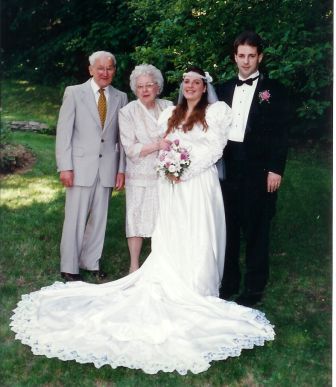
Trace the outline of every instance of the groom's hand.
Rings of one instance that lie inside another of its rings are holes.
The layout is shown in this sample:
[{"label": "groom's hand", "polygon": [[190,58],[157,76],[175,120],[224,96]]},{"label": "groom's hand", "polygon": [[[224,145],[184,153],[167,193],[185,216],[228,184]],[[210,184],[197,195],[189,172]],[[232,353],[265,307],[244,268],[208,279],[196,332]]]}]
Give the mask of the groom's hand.
[{"label": "groom's hand", "polygon": [[61,171],[60,174],[60,180],[62,184],[66,187],[72,187],[73,185],[74,174],[72,170],[67,170],[69,171]]},{"label": "groom's hand", "polygon": [[267,181],[267,192],[271,193],[274,192],[279,189],[281,183],[281,179],[282,179],[281,175],[277,174],[273,172],[269,172],[268,174]]}]

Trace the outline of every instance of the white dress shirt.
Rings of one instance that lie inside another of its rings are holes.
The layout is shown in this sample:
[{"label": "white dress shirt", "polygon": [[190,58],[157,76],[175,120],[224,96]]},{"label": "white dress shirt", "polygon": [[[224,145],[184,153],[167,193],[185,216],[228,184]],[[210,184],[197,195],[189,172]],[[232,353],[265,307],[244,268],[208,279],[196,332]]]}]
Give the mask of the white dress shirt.
[{"label": "white dress shirt", "polygon": [[[100,88],[96,83],[92,77],[91,80],[91,87],[93,91],[95,98],[95,100],[98,107],[98,101],[100,94],[99,92]],[[108,87],[106,87],[102,89],[104,89],[104,92],[105,96],[107,102],[109,98],[109,96]]]},{"label": "white dress shirt", "polygon": [[[239,142],[243,142],[244,138],[247,121],[252,101],[257,85],[258,79],[256,79],[251,86],[246,84],[240,86],[236,86],[233,97],[232,106],[233,120],[231,129],[228,136],[228,140]],[[248,77],[253,78],[259,76],[259,70]],[[240,75],[239,74],[239,79],[244,80]]]}]

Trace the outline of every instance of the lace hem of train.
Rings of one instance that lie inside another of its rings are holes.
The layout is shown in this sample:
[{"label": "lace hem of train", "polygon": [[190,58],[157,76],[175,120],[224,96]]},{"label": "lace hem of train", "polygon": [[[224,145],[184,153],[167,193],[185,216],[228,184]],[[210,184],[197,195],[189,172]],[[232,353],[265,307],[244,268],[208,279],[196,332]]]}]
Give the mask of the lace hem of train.
[{"label": "lace hem of train", "polygon": [[[69,344],[67,348],[56,343],[41,343],[34,330],[34,326],[37,321],[36,305],[34,304],[39,296],[40,290],[29,294],[23,295],[12,317],[11,328],[16,334],[15,338],[19,340],[24,344],[30,346],[34,355],[43,355],[49,358],[57,358],[64,361],[74,360],[79,363],[93,363],[97,369],[107,364],[113,368],[124,367],[135,369],[140,369],[149,374],[154,374],[160,371],[167,372],[172,372],[176,370],[179,374],[184,375],[189,371],[195,374],[205,371],[210,367],[210,362],[214,360],[224,360],[230,357],[240,356],[242,349],[250,349],[256,346],[263,346],[265,341],[274,339],[274,334],[273,327],[260,311],[251,309],[251,313],[256,323],[264,325],[264,333],[262,337],[258,336],[254,337],[248,336],[234,339],[234,344],[229,347],[219,343],[215,345],[213,349],[196,357],[188,357],[182,353],[172,358],[160,352],[159,348],[151,343],[146,343],[140,340],[124,343],[113,338],[113,342],[109,342],[108,353],[95,353],[83,350],[78,351]],[[67,287],[67,284],[57,282],[52,285],[41,289],[58,289]],[[124,351],[124,346],[127,346],[127,351]],[[156,354],[153,357],[153,347]],[[127,352],[128,356],[122,353]],[[155,360],[149,360],[155,358]]]}]

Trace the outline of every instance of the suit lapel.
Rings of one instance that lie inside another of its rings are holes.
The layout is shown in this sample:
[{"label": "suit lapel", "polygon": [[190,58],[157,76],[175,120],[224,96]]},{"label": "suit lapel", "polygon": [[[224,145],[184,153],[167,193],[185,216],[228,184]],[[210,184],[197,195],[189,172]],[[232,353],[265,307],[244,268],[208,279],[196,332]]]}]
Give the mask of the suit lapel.
[{"label": "suit lapel", "polygon": [[89,80],[83,84],[82,93],[82,99],[83,103],[87,108],[87,109],[92,116],[96,122],[98,126],[101,126],[98,110],[94,94],[91,87],[90,80]]},{"label": "suit lapel", "polygon": [[237,80],[233,79],[230,84],[228,88],[227,89],[227,95],[225,97],[226,101],[225,101],[231,108],[232,106],[233,97],[236,85],[236,81]]},{"label": "suit lapel", "polygon": [[248,117],[246,127],[246,132],[250,132],[251,130],[251,122],[256,115],[258,115],[259,111],[259,92],[261,91],[264,78],[263,74],[260,73],[260,74],[255,91],[253,97]]},{"label": "suit lapel", "polygon": [[107,110],[107,114],[104,129],[105,131],[105,128],[109,127],[109,126],[116,111],[118,105],[117,100],[118,97],[117,94],[112,86],[108,86],[109,96]]}]

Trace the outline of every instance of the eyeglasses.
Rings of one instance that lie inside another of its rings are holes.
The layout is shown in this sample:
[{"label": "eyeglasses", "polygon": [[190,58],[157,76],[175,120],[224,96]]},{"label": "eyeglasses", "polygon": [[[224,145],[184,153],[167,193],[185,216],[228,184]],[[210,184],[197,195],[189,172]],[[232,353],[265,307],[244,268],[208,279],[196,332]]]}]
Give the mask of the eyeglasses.
[{"label": "eyeglasses", "polygon": [[102,73],[106,71],[107,72],[112,72],[116,69],[113,67],[98,67],[96,68],[98,72]]},{"label": "eyeglasses", "polygon": [[154,88],[154,87],[158,84],[154,82],[152,83],[147,83],[144,85],[138,85],[136,86],[137,90],[141,91],[145,89],[149,89],[150,90]]}]

